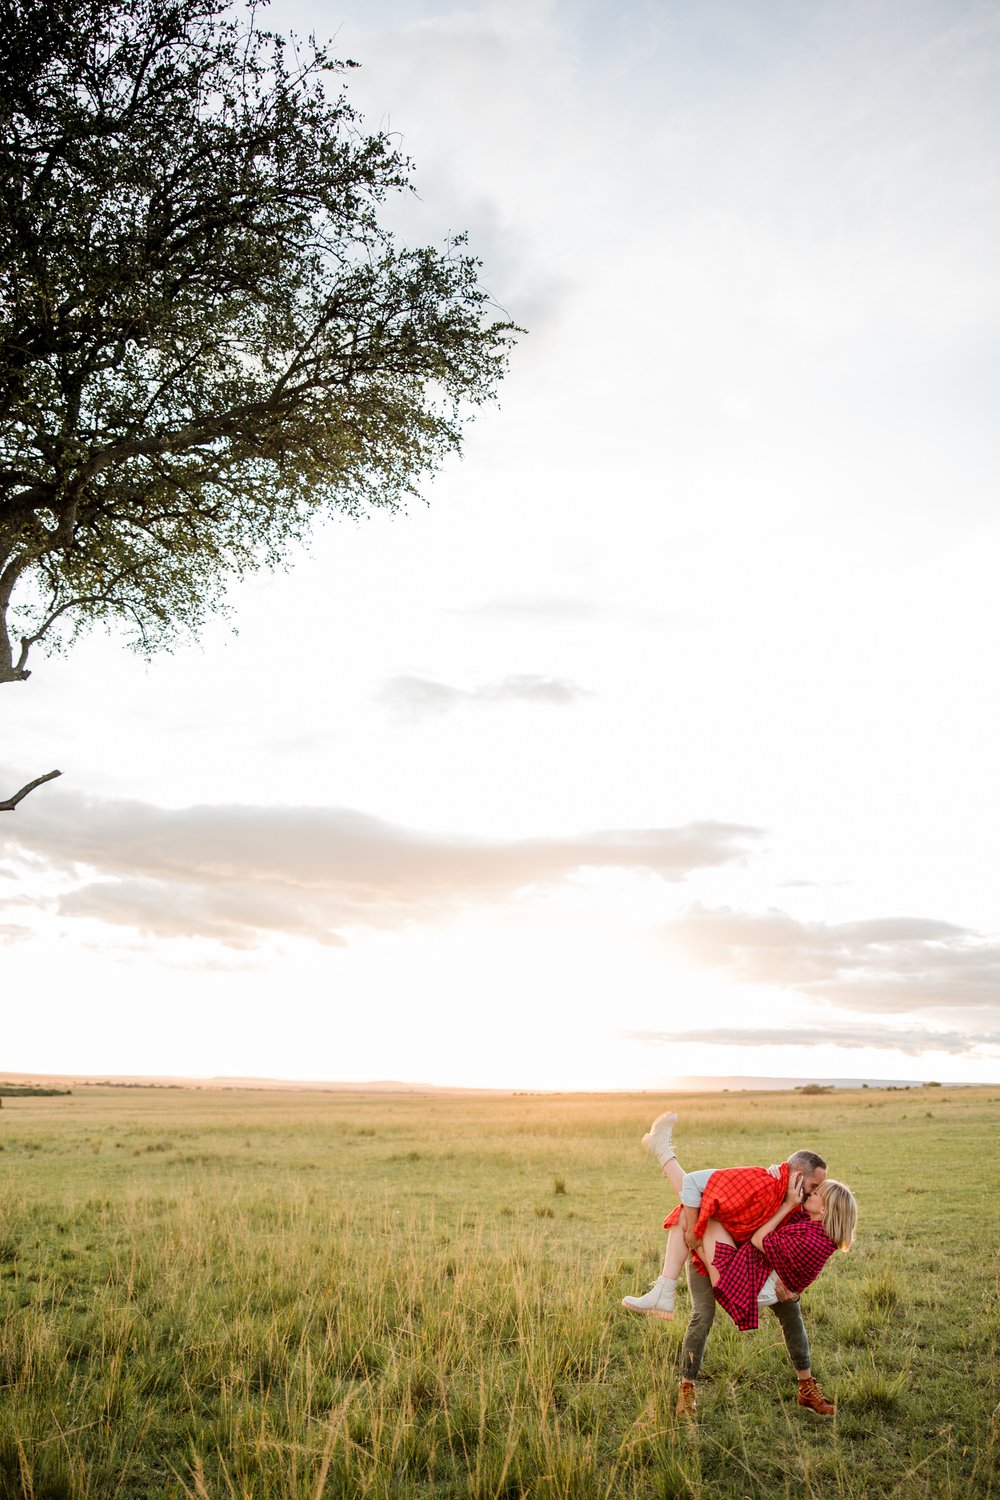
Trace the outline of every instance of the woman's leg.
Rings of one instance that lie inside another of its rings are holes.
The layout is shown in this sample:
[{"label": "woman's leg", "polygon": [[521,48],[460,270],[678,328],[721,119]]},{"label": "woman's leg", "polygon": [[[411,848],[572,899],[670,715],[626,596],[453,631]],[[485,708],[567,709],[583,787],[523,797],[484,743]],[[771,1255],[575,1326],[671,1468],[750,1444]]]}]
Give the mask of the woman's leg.
[{"label": "woman's leg", "polygon": [[710,1280],[713,1287],[717,1284],[720,1278],[720,1273],[713,1264],[716,1246],[721,1242],[735,1247],[735,1242],[727,1230],[716,1220],[710,1219],[706,1225],[700,1257],[708,1270]]},{"label": "woman's leg", "polygon": [[[675,1284],[689,1256],[689,1251],[684,1241],[682,1223],[677,1223],[669,1231],[661,1277]],[[679,1196],[685,1174],[675,1154],[662,1162],[662,1171]],[[662,1149],[673,1151],[672,1126],[677,1116],[668,1113],[655,1123],[653,1129],[660,1127],[660,1140]],[[669,1121],[664,1143],[662,1121]]]},{"label": "woman's leg", "polygon": [[[673,1319],[676,1282],[689,1255],[681,1225],[677,1224],[670,1228],[662,1271],[646,1295],[639,1297],[627,1296],[622,1299],[623,1305],[632,1311],[666,1320]],[[668,1181],[679,1195],[684,1175],[673,1148],[672,1129],[677,1117],[672,1111],[658,1116],[643,1139],[643,1145],[657,1158]]]},{"label": "woman's leg", "polygon": [[643,1145],[659,1162],[664,1173],[674,1190],[679,1194],[683,1180],[684,1173],[677,1160],[672,1137],[673,1128],[677,1120],[676,1112],[669,1111],[658,1116],[647,1133],[642,1139]]},{"label": "woman's leg", "polygon": [[685,1174],[675,1155],[663,1164],[662,1170],[675,1192],[679,1195]]},{"label": "woman's leg", "polygon": [[672,1226],[668,1233],[667,1244],[661,1276],[672,1281],[676,1282],[689,1256],[688,1248],[684,1241],[682,1228],[679,1223]]},{"label": "woman's leg", "polygon": [[669,1177],[668,1168],[671,1161],[677,1159],[673,1145],[672,1130],[677,1120],[677,1113],[669,1111],[658,1116],[653,1122],[649,1131],[642,1137],[642,1144],[658,1161]]},{"label": "woman's leg", "polygon": [[689,1251],[684,1241],[681,1226],[676,1223],[669,1231],[663,1269],[648,1293],[641,1297],[627,1296],[622,1299],[623,1305],[629,1310],[667,1320],[673,1319],[676,1283],[682,1269],[689,1256]]}]

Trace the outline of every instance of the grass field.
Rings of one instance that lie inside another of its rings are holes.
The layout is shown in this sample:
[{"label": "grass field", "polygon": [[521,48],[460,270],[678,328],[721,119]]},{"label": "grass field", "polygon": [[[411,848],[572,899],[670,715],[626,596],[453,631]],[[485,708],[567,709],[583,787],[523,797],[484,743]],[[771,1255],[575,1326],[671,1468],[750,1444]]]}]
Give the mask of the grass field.
[{"label": "grass field", "polygon": [[619,1307],[622,1294],[643,1290],[658,1270],[667,1187],[637,1140],[662,1101],[639,1096],[404,1096],[88,1089],[68,1097],[7,1099],[0,1114],[0,1500],[135,1497],[480,1497],[586,1500],[596,1497],[1000,1497],[1000,1196],[995,1165],[1000,1089],[911,1091],[681,1096],[678,1147],[685,1166],[767,1163],[804,1144],[820,1150],[860,1197],[861,1218],[855,1251],[835,1257],[802,1301],[818,1378],[840,1405],[834,1420],[802,1411],[775,1319],[766,1316],[757,1334],[740,1334],[720,1314],[708,1345],[695,1427],[680,1426],[673,1415],[686,1292],[673,1325],[634,1317]]}]

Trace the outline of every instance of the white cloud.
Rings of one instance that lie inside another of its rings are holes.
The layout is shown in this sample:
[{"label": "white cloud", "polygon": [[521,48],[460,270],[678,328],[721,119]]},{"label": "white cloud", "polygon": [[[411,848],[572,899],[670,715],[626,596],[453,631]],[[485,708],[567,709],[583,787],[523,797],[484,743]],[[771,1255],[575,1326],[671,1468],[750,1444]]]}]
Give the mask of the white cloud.
[{"label": "white cloud", "polygon": [[500,840],[415,830],[346,808],[207,806],[173,809],[64,792],[39,801],[15,825],[0,827],[0,845],[11,858],[23,854],[76,882],[52,899],[62,916],[90,918],[160,936],[197,936],[236,947],[250,947],[269,932],[339,945],[344,930],[406,927],[413,922],[439,922],[464,910],[506,901],[530,889],[564,883],[585,869],[619,869],[648,872],[670,881],[682,879],[694,870],[742,859],[758,831],[742,825],[702,822],[679,827],[600,830],[575,836]]},{"label": "white cloud", "polygon": [[1000,1032],[968,1033],[954,1031],[934,1031],[923,1028],[892,1028],[866,1025],[856,1027],[832,1022],[826,1026],[788,1025],[780,1028],[760,1027],[717,1027],[672,1031],[631,1030],[621,1034],[628,1040],[648,1045],[672,1045],[696,1043],[720,1046],[767,1048],[808,1047],[835,1047],[849,1050],[874,1049],[892,1051],[914,1056],[940,1052],[956,1056],[980,1053],[986,1047],[1000,1057]]},{"label": "white cloud", "polygon": [[455,612],[500,621],[515,621],[530,624],[577,624],[598,620],[606,612],[596,602],[581,598],[535,595],[520,595],[493,599]]},{"label": "white cloud", "polygon": [[463,706],[480,705],[515,704],[564,707],[590,695],[586,689],[569,679],[530,674],[511,674],[496,682],[481,684],[472,688],[461,688],[421,676],[399,675],[386,682],[376,695],[376,702],[404,721],[414,721],[429,715],[446,713]]},{"label": "white cloud", "polygon": [[931,1008],[1000,1009],[1000,942],[947,921],[923,918],[891,917],[833,924],[799,921],[776,909],[759,914],[696,906],[664,928],[669,944],[676,950],[699,963],[724,970],[742,982],[790,988],[849,1010],[891,1013]]}]

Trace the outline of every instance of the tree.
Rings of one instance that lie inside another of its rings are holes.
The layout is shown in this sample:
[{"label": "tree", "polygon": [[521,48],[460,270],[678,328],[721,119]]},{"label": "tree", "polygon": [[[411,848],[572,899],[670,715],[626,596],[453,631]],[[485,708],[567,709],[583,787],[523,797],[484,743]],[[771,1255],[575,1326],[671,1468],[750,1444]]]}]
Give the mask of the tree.
[{"label": "tree", "polygon": [[0,0],[0,682],[24,682],[33,647],[61,648],[94,622],[126,624],[131,644],[148,654],[220,607],[228,581],[281,559],[321,512],[397,505],[459,443],[465,411],[495,394],[515,327],[497,320],[462,236],[440,249],[400,249],[377,216],[388,195],[408,188],[410,168],[384,133],[367,136],[336,79],[355,64],[265,30],[227,0]]}]

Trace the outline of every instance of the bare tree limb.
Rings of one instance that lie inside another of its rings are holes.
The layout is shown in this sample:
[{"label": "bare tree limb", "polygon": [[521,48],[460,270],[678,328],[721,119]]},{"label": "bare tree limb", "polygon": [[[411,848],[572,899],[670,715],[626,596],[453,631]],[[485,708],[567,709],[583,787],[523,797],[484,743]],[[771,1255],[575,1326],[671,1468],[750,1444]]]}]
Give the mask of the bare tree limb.
[{"label": "bare tree limb", "polygon": [[29,782],[11,797],[0,801],[0,811],[14,811],[19,803],[32,791],[42,784],[62,775],[60,770],[54,770]]}]

